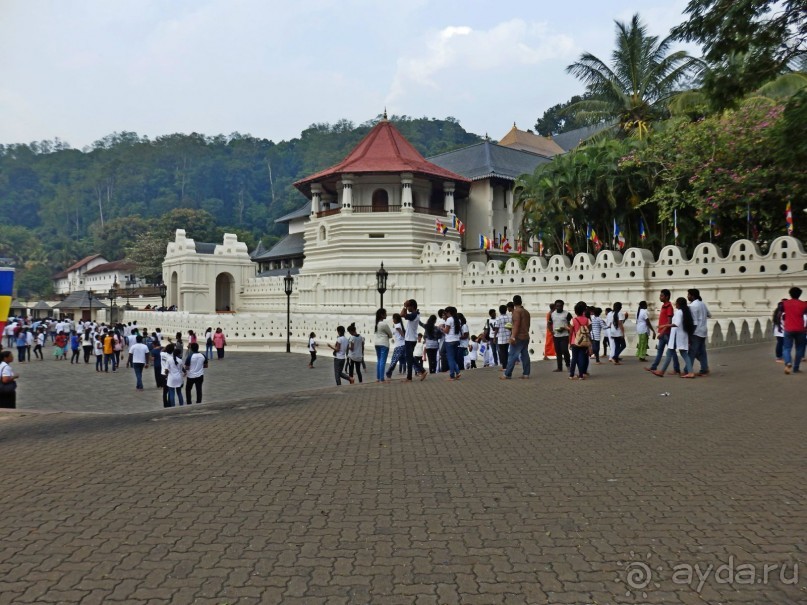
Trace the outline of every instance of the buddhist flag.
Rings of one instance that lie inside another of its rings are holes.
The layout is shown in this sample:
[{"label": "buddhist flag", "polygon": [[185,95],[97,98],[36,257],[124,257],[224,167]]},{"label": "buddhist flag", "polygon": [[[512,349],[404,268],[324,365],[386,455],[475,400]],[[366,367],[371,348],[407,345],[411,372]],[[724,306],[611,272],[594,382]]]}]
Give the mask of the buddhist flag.
[{"label": "buddhist flag", "polygon": [[794,231],[794,227],[793,220],[791,202],[788,202],[786,208],[786,213],[787,235],[792,236]]},{"label": "buddhist flag", "polygon": [[600,250],[602,245],[597,235],[595,230],[594,230],[589,223],[587,230],[587,239],[593,243],[596,251]]},{"label": "buddhist flag", "polygon": [[573,255],[574,253],[573,249],[570,242],[571,237],[571,233],[569,229],[564,229],[564,246],[565,250],[569,255]]},{"label": "buddhist flag", "polygon": [[491,239],[481,234],[480,233],[479,240],[479,245],[480,249],[489,250],[492,248],[492,243]]},{"label": "buddhist flag", "polygon": [[503,238],[501,245],[501,249],[506,253],[509,253],[512,248],[512,247],[507,238]]},{"label": "buddhist flag", "polygon": [[518,254],[524,253],[523,252],[523,245],[522,240],[517,240],[517,244],[516,249]]},{"label": "buddhist flag", "polygon": [[645,226],[642,219],[640,218],[639,233],[641,242],[642,241],[646,241],[647,237]]},{"label": "buddhist flag", "polygon": [[435,219],[435,224],[436,232],[442,235],[446,235],[448,228],[447,226],[442,223],[439,219]]},{"label": "buddhist flag", "polygon": [[623,233],[617,224],[616,220],[614,218],[614,232],[613,236],[615,245],[621,250],[625,247],[626,241]]},{"label": "buddhist flag", "polygon": [[465,226],[456,215],[452,215],[452,226],[460,235],[464,234],[466,230]]},{"label": "buddhist flag", "polygon": [[538,254],[542,256],[544,253],[544,246],[542,238],[542,232],[539,232],[538,241]]},{"label": "buddhist flag", "polygon": [[14,269],[9,267],[0,267],[0,337],[2,337],[8,318],[12,300],[12,296],[14,276]]}]

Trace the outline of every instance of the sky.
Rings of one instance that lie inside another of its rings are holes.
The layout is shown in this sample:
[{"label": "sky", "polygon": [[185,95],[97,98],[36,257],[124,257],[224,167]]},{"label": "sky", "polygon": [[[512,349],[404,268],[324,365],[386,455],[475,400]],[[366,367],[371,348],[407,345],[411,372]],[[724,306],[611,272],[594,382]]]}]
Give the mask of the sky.
[{"label": "sky", "polygon": [[686,0],[580,0],[569,2],[534,0],[129,0],[0,0],[0,145],[58,138],[80,149],[113,132],[133,131],[151,138],[174,133],[228,134],[238,132],[276,141],[294,139],[309,125],[346,119],[360,124],[383,113],[432,118],[455,117],[466,130],[499,139],[516,123],[522,129],[531,128],[546,109],[584,91],[583,85],[564,70],[585,51],[607,60],[613,48],[614,20],[627,21],[637,11],[653,35],[667,36],[671,27],[682,22]]}]

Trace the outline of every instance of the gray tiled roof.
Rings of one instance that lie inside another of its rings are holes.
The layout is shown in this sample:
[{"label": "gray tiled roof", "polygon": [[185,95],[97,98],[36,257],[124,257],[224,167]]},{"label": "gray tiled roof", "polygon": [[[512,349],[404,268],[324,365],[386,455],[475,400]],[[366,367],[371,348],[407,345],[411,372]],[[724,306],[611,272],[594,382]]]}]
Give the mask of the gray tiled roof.
[{"label": "gray tiled roof", "polygon": [[211,254],[211,255],[215,253],[215,249],[218,244],[214,243],[196,242],[195,240],[195,251],[200,254]]},{"label": "gray tiled roof", "polygon": [[304,233],[294,233],[286,236],[282,239],[269,250],[259,256],[253,256],[252,261],[265,261],[296,257],[302,256],[304,251]]},{"label": "gray tiled roof", "polygon": [[[64,300],[56,304],[53,308],[62,309],[81,309],[85,308],[89,309],[90,303],[87,291],[76,291],[70,293]],[[95,294],[92,299],[92,308],[108,308],[108,304],[103,303]]]},{"label": "gray tiled roof", "polygon": [[583,127],[553,136],[552,140],[567,152],[576,148],[580,143],[613,126],[612,124],[599,124],[601,125],[587,126]]},{"label": "gray tiled roof", "polygon": [[490,141],[485,141],[474,145],[428,158],[432,163],[457,173],[473,180],[495,177],[513,180],[524,174],[532,173],[538,165],[547,163],[551,160],[546,157],[530,152],[502,146]]},{"label": "gray tiled roof", "polygon": [[297,275],[300,271],[300,267],[295,267],[291,268],[275,269],[265,271],[258,274],[257,277],[262,277],[285,276],[289,271],[293,275]]},{"label": "gray tiled roof", "polygon": [[285,223],[289,222],[294,219],[308,217],[311,211],[311,202],[307,202],[299,208],[287,214],[282,216],[274,221],[276,223]]}]

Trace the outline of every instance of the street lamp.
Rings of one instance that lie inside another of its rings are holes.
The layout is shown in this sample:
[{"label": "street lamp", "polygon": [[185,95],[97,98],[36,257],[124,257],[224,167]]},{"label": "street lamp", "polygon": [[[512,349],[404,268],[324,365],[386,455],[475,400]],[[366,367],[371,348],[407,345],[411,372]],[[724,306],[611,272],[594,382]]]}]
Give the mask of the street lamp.
[{"label": "street lamp", "polygon": [[116,319],[114,311],[115,305],[115,301],[117,297],[117,282],[115,282],[108,292],[107,297],[110,302],[110,317],[109,319],[111,324],[116,323]]},{"label": "street lamp", "polygon": [[287,329],[286,352],[290,354],[290,297],[292,292],[294,279],[288,269],[287,275],[284,278],[284,290],[287,297]]},{"label": "street lamp", "polygon": [[162,305],[161,305],[164,310],[165,307],[165,300],[167,293],[167,287],[162,281],[159,285],[159,293],[162,301]]},{"label": "street lamp", "polygon": [[87,295],[88,295],[89,313],[89,321],[92,322],[92,302],[94,293],[92,289],[89,289]]},{"label": "street lamp", "polygon": [[380,295],[380,308],[383,308],[383,298],[387,288],[387,284],[388,272],[384,268],[383,260],[380,269],[376,272],[377,286],[377,290]]}]

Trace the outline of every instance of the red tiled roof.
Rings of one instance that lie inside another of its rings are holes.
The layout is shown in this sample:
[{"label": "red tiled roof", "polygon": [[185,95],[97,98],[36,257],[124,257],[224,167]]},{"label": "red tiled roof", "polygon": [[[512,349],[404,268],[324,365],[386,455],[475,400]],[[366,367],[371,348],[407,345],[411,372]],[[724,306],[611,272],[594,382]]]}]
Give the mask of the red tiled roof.
[{"label": "red tiled roof", "polygon": [[309,192],[312,183],[345,174],[380,173],[392,173],[411,172],[419,175],[462,183],[471,183],[466,178],[427,161],[403,136],[389,121],[383,120],[377,124],[341,162],[329,168],[313,174],[293,184],[304,193]]},{"label": "red tiled roof", "polygon": [[126,271],[135,269],[137,267],[134,263],[124,260],[119,260],[98,265],[85,272],[86,275],[89,275],[114,271]]},{"label": "red tiled roof", "polygon": [[66,273],[69,273],[73,271],[98,258],[103,257],[99,254],[93,254],[95,255],[90,255],[77,262],[66,269],[65,270]]}]

